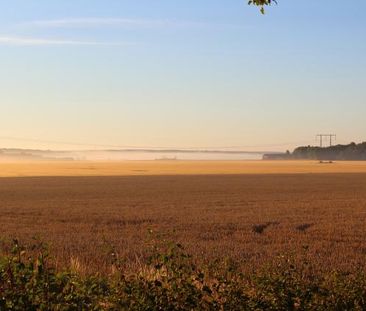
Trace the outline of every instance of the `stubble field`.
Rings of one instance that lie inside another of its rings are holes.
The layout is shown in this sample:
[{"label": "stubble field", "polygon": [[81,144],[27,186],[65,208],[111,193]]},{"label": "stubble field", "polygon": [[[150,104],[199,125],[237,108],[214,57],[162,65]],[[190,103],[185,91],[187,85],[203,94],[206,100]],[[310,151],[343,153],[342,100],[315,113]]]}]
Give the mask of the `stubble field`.
[{"label": "stubble field", "polygon": [[0,234],[3,241],[16,237],[24,244],[31,244],[33,236],[48,243],[57,265],[63,267],[77,263],[80,272],[108,272],[111,248],[116,252],[127,268],[136,267],[143,263],[148,252],[149,229],[167,239],[182,243],[195,258],[206,263],[218,259],[230,258],[241,263],[244,269],[254,269],[269,263],[280,254],[303,254],[306,248],[306,256],[316,263],[319,271],[338,270],[354,270],[364,268],[366,255],[366,173],[340,173],[335,170],[333,174],[321,172],[314,174],[280,172],[269,174],[212,174],[183,174],[139,176],[112,176],[0,177]]},{"label": "stubble field", "polygon": [[170,175],[218,175],[258,174],[288,174],[321,173],[366,173],[366,162],[344,161],[331,164],[320,164],[316,161],[262,161],[258,160],[248,161],[146,161],[109,161],[105,162],[101,161],[30,161],[32,162],[20,161],[16,162],[12,161],[0,161],[0,177],[23,177],[46,176],[143,176]]}]

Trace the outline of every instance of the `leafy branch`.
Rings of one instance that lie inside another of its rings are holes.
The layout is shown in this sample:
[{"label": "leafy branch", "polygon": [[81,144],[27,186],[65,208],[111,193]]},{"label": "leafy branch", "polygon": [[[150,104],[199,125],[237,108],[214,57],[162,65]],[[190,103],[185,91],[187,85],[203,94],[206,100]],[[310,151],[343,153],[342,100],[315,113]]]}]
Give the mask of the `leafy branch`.
[{"label": "leafy branch", "polygon": [[263,15],[265,12],[265,6],[268,6],[272,4],[273,3],[277,4],[277,1],[275,0],[249,0],[248,3],[249,5],[253,5],[260,6],[260,10]]}]

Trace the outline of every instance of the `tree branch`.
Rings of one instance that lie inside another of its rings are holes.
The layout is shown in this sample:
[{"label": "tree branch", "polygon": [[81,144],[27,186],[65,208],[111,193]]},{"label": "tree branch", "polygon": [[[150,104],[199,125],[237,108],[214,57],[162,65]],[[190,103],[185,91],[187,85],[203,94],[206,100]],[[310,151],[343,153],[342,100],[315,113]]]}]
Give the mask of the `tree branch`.
[{"label": "tree branch", "polygon": [[265,11],[264,7],[267,6],[271,5],[273,3],[277,4],[277,1],[275,0],[249,0],[248,3],[250,5],[254,5],[262,7],[260,9],[260,10],[263,15],[265,12]]}]

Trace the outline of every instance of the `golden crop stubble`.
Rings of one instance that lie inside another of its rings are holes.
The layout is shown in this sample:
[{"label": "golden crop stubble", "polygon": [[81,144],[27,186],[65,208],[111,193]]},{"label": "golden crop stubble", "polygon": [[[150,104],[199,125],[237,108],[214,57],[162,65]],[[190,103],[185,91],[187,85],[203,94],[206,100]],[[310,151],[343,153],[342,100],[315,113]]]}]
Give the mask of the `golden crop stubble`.
[{"label": "golden crop stubble", "polygon": [[2,238],[18,237],[22,242],[31,243],[34,235],[49,243],[58,265],[70,265],[71,259],[78,262],[78,266],[87,272],[107,270],[110,262],[110,250],[115,251],[128,268],[142,263],[147,255],[148,229],[163,233],[166,239],[172,239],[185,245],[188,252],[207,262],[226,256],[242,262],[244,269],[252,269],[270,261],[280,253],[302,254],[304,245],[309,247],[308,256],[318,264],[320,271],[332,268],[351,269],[364,264],[366,249],[366,229],[364,225],[366,218],[366,174],[256,174],[252,175],[219,175],[92,177],[56,177],[0,178],[0,234]]}]

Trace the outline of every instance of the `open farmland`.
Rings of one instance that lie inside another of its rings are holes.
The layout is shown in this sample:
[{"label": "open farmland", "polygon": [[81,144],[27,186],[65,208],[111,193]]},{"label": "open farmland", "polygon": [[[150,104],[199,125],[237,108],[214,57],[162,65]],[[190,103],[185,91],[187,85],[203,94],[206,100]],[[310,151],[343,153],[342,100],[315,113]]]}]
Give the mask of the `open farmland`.
[{"label": "open farmland", "polygon": [[[206,262],[227,257],[240,261],[245,269],[255,268],[270,261],[280,253],[302,254],[304,246],[308,246],[307,254],[320,270],[329,270],[333,269],[350,270],[364,266],[366,253],[366,173],[337,173],[336,169],[333,174],[320,173],[314,174],[217,174],[134,176],[92,176],[0,178],[0,234],[3,240],[18,237],[24,244],[32,243],[32,237],[37,237],[49,244],[58,266],[67,266],[75,261],[83,272],[108,271],[109,254],[112,245],[128,267],[139,265],[144,259],[147,252],[148,230],[152,229],[168,238],[185,245],[189,253]],[[324,165],[325,169],[338,167]]]},{"label": "open farmland", "polygon": [[336,162],[332,164],[320,164],[316,161],[260,161],[255,161],[109,161],[105,162],[101,161],[39,161],[25,162],[27,161],[10,162],[0,161],[0,177],[23,177],[46,176],[120,176],[141,175],[145,176],[156,175],[196,175],[229,174],[276,174],[321,173],[366,173],[366,162],[348,161]]}]

